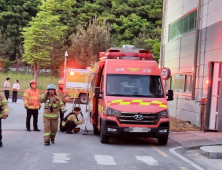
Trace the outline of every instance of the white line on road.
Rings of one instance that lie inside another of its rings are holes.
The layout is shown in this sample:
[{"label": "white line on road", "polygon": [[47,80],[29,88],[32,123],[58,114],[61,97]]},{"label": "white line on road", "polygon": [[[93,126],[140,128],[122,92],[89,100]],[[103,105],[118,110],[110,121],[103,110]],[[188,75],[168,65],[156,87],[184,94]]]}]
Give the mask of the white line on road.
[{"label": "white line on road", "polygon": [[177,148],[173,148],[169,149],[169,151],[184,161],[188,163],[192,166],[196,168],[198,170],[204,170],[204,169],[194,163],[181,155],[175,152],[177,151],[174,150],[184,148],[182,147],[175,147]]},{"label": "white line on road", "polygon": [[56,163],[68,163],[69,160],[71,160],[70,155],[70,153],[53,153],[53,161],[51,162]]},{"label": "white line on road", "polygon": [[113,157],[109,155],[95,155],[94,157],[97,163],[97,164],[104,165],[116,165],[116,163]]},{"label": "white line on road", "polygon": [[147,164],[151,166],[159,165],[158,164],[158,163],[153,157],[149,156],[135,156],[138,161],[142,161],[142,162]]}]

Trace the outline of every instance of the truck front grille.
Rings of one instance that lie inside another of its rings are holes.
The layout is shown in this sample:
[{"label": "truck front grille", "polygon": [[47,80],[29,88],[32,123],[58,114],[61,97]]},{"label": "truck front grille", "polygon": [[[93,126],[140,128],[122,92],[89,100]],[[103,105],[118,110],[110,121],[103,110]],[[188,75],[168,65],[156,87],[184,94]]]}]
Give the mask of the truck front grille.
[{"label": "truck front grille", "polygon": [[[156,125],[158,122],[158,116],[157,114],[145,113],[130,113],[122,112],[120,116],[119,115],[118,119],[121,125],[122,124],[132,124],[149,125]],[[142,116],[142,119],[138,119],[134,118],[136,117],[135,115],[139,115],[141,116],[137,116],[137,117],[141,118]]]}]

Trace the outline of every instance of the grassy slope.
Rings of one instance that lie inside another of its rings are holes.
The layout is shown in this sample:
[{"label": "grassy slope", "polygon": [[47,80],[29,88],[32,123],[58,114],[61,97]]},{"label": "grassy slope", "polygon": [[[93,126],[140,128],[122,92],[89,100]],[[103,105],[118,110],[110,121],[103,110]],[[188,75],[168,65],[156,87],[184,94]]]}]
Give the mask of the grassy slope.
[{"label": "grassy slope", "polygon": [[[0,73],[0,89],[3,89],[4,83],[5,82],[7,77],[9,77],[11,79],[10,82],[11,90],[15,81],[15,80],[19,80],[19,82],[21,90],[24,90],[30,87],[29,84],[30,80],[34,79],[33,78],[33,75],[19,74],[11,73],[13,74],[7,73]],[[59,80],[59,78],[55,78],[47,77],[40,76],[39,78],[38,76],[38,82],[37,86],[38,90],[46,90],[46,89],[49,84],[54,84],[57,88],[57,84]],[[18,96],[23,96],[23,93],[25,92],[18,92]],[[12,92],[10,92],[10,97],[12,94]],[[2,90],[1,90],[2,92],[4,91]]]}]

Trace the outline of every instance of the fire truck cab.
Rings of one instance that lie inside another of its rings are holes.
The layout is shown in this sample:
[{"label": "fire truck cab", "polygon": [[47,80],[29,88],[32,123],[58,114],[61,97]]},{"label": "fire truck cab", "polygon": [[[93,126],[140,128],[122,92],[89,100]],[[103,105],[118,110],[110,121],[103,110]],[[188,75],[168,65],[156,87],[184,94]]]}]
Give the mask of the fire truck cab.
[{"label": "fire truck cab", "polygon": [[99,56],[100,61],[95,63],[93,71],[93,76],[91,84],[90,107],[91,113],[91,120],[94,130],[94,134],[100,134],[101,143],[109,143],[110,137],[128,135],[138,137],[153,137],[158,139],[158,143],[162,145],[166,145],[168,140],[169,128],[169,123],[167,101],[173,100],[173,91],[169,90],[167,94],[165,92],[162,78],[161,77],[161,72],[156,61],[153,61],[154,57],[151,52],[143,49],[139,49],[129,45],[124,45],[123,48],[111,48],[106,51],[108,52],[100,52]]}]

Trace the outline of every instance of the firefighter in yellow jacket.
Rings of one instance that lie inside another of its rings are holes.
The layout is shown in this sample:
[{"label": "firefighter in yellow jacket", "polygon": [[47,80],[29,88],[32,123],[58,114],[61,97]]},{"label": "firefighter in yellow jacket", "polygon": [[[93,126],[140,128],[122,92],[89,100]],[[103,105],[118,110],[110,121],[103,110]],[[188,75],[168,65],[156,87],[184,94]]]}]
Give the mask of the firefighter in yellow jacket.
[{"label": "firefighter in yellow jacket", "polygon": [[32,115],[33,117],[33,123],[34,131],[41,131],[38,128],[38,110],[40,109],[41,105],[38,100],[39,96],[40,96],[39,92],[37,88],[37,82],[35,80],[31,80],[30,83],[30,88],[29,88],[25,91],[23,101],[24,99],[24,107],[25,107],[27,111],[26,124],[27,131],[31,131],[30,126],[30,121]]},{"label": "firefighter in yellow jacket", "polygon": [[56,89],[54,85],[52,84],[50,84],[47,88],[47,92],[43,94],[39,97],[39,102],[45,104],[44,107],[43,121],[44,123],[44,138],[45,144],[46,146],[50,144],[50,138],[52,143],[54,144],[55,140],[55,138],[58,127],[59,110],[61,109],[64,113],[64,110],[65,108],[63,103],[61,100],[56,94]]},{"label": "firefighter in yellow jacket", "polygon": [[[66,101],[67,103],[70,99],[70,96],[68,90],[67,91],[64,87],[64,83],[65,84],[63,80],[59,80],[58,85],[58,90],[57,88],[56,93],[60,98],[64,104],[65,105],[66,105]],[[62,110],[60,110],[60,123],[59,128],[60,126],[60,131],[63,132],[62,123],[64,116],[64,112],[63,114]]]},{"label": "firefighter in yellow jacket", "polygon": [[1,119],[6,119],[8,117],[9,113],[8,102],[5,96],[1,91],[0,93],[0,146],[1,148],[3,144],[2,143],[2,134],[1,123]]}]

